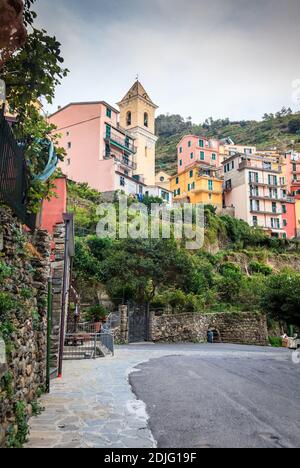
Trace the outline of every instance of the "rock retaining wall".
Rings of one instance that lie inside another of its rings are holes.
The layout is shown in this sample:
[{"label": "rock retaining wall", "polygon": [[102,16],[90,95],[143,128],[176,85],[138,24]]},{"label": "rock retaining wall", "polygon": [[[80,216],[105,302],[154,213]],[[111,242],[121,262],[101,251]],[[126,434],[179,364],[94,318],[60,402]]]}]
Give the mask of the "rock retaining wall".
[{"label": "rock retaining wall", "polygon": [[207,331],[213,328],[219,331],[222,343],[232,343],[241,344],[260,345],[264,346],[268,344],[268,333],[266,316],[258,314],[248,313],[233,314],[225,313],[219,313],[217,314],[185,314],[156,316],[152,313],[150,321],[150,330],[151,340],[155,342],[165,342],[169,343],[188,342],[207,342]]},{"label": "rock retaining wall", "polygon": [[7,270],[1,277],[0,288],[0,337],[5,353],[1,353],[0,378],[0,448],[8,443],[13,446],[22,440],[25,430],[23,424],[32,412],[32,402],[38,397],[45,387],[46,369],[46,326],[47,304],[47,285],[50,272],[50,241],[48,235],[45,231],[38,231],[32,236],[23,232],[21,225],[14,218],[7,209],[0,208],[0,260],[2,269]]}]

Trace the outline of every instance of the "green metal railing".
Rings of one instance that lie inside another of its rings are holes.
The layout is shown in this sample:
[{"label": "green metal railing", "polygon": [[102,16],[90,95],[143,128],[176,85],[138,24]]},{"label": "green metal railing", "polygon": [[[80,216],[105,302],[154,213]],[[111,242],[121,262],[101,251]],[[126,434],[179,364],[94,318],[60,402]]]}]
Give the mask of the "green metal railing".
[{"label": "green metal railing", "polygon": [[19,220],[28,226],[29,228],[34,229],[36,225],[36,216],[27,213],[27,197],[29,189],[29,179],[24,154],[22,150],[15,139],[11,129],[4,117],[3,108],[0,112],[0,201],[10,207]]}]

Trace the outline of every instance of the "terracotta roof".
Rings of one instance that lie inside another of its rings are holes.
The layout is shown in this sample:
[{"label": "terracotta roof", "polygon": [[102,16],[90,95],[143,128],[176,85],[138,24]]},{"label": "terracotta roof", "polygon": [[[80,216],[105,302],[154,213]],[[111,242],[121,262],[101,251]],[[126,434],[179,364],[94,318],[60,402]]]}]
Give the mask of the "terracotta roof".
[{"label": "terracotta roof", "polygon": [[72,106],[81,106],[86,105],[84,106],[91,105],[98,105],[102,104],[106,106],[118,114],[119,114],[119,111],[117,110],[112,106],[104,101],[91,101],[87,102],[72,102],[61,108],[52,114],[51,114],[49,118],[50,118],[68,108]]}]

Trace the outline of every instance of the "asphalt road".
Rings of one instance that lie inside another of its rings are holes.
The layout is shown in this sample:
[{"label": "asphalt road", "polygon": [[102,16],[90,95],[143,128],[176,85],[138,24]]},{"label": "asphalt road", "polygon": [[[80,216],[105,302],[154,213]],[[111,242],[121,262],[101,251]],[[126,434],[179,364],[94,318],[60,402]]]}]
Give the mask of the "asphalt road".
[{"label": "asphalt road", "polygon": [[[175,345],[165,349],[173,352],[178,350],[178,355],[165,356],[139,365],[129,378],[135,395],[146,404],[150,428],[159,448],[293,448],[300,447],[300,366],[292,363],[290,351],[242,346],[211,345],[195,346]],[[191,355],[180,355],[187,350]],[[149,359],[151,354],[149,346]]]}]

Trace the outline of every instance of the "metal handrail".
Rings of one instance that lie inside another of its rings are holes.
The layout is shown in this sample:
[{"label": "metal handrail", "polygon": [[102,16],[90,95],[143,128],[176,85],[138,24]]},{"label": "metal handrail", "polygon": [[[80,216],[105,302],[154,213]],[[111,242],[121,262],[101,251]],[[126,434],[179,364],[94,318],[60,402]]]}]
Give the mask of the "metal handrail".
[{"label": "metal handrail", "polygon": [[136,170],[137,166],[135,162],[129,157],[131,156],[127,156],[113,153],[114,152],[107,153],[105,150],[104,155],[104,159],[114,159],[124,165],[133,170]]},{"label": "metal handrail", "polygon": [[0,201],[4,203],[11,208],[14,213],[19,219],[22,222],[32,229],[36,227],[36,216],[27,214],[27,198],[29,190],[29,173],[27,169],[25,158],[23,150],[18,144],[7,121],[4,116],[3,110],[0,110]]},{"label": "metal handrail", "polygon": [[119,145],[131,152],[136,154],[137,148],[134,144],[129,141],[126,140],[126,138],[122,138],[114,132],[111,132],[109,136],[107,133],[106,138],[106,140],[117,143]]}]

